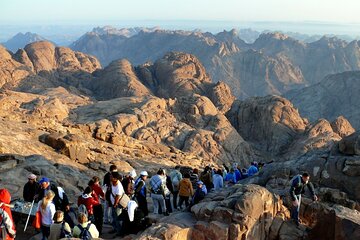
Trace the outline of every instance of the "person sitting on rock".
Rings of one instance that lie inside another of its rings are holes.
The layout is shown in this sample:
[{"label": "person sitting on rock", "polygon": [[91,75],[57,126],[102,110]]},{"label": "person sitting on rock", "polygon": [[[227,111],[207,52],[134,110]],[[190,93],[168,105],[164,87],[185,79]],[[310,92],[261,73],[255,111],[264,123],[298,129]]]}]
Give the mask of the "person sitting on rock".
[{"label": "person sitting on rock", "polygon": [[94,200],[98,202],[98,204],[94,204],[93,207],[94,219],[94,223],[96,226],[100,234],[102,233],[103,223],[103,218],[104,214],[103,209],[101,202],[101,199],[105,200],[104,199],[104,193],[99,183],[99,177],[95,176],[89,181],[88,185],[91,189],[92,190],[91,195],[94,199]]},{"label": "person sitting on rock", "polygon": [[224,185],[223,181],[222,170],[220,169],[219,168],[213,176],[213,180],[214,190],[217,191],[221,189]]},{"label": "person sitting on rock", "polygon": [[318,197],[316,196],[314,188],[311,182],[309,182],[310,178],[310,175],[306,172],[305,171],[302,175],[298,175],[293,178],[291,182],[290,193],[291,200],[293,205],[291,211],[291,217],[295,222],[298,226],[300,224],[299,213],[301,202],[301,196],[305,191],[305,186],[307,186],[311,193],[314,201],[318,201]]},{"label": "person sitting on rock", "polygon": [[73,237],[82,239],[86,239],[84,235],[91,235],[91,238],[94,239],[99,237],[99,233],[95,225],[90,222],[92,221],[88,221],[87,215],[83,213],[79,213],[78,218],[78,220],[79,224],[74,227],[73,232]]},{"label": "person sitting on rock", "polygon": [[246,168],[242,168],[241,172],[243,180],[244,179],[248,177],[247,169]]},{"label": "person sitting on rock", "polygon": [[37,176],[33,174],[29,174],[28,177],[28,182],[24,185],[23,192],[23,197],[26,202],[31,202],[33,201],[35,196],[38,192],[40,187],[38,182],[36,180]]},{"label": "person sitting on rock", "polygon": [[207,194],[207,190],[206,187],[202,181],[198,181],[197,183],[197,187],[192,200],[192,204],[190,205],[194,205],[198,203],[202,200],[204,199]]},{"label": "person sitting on rock", "polygon": [[250,177],[254,175],[258,172],[258,169],[256,165],[257,165],[257,162],[251,162],[251,166],[249,168],[247,172],[248,172],[248,176]]},{"label": "person sitting on rock", "polygon": [[86,187],[82,195],[78,197],[78,200],[77,205],[79,206],[83,204],[84,205],[85,205],[88,215],[88,219],[92,221],[93,222],[95,222],[94,212],[93,207],[100,204],[99,201],[92,196],[92,190],[89,186],[87,187]]},{"label": "person sitting on rock", "polygon": [[12,216],[11,210],[9,206],[9,205],[11,201],[11,196],[8,190],[6,189],[0,189],[0,239],[5,240],[10,240],[15,239],[16,235],[16,231],[14,222]]},{"label": "person sitting on rock", "polygon": [[190,174],[185,172],[184,177],[180,182],[179,185],[179,202],[178,206],[180,210],[182,207],[183,202],[185,202],[185,206],[188,207],[189,205],[189,198],[193,196],[194,195],[194,191],[192,185],[190,181]]},{"label": "person sitting on rock", "polygon": [[240,181],[242,178],[241,169],[239,165],[237,165],[234,171],[236,179],[236,182]]},{"label": "person sitting on rock", "polygon": [[234,170],[234,168],[231,168],[229,173],[226,176],[224,180],[227,186],[233,185],[237,182],[236,180],[236,176]]},{"label": "person sitting on rock", "polygon": [[146,195],[147,195],[146,186],[146,182],[148,175],[149,174],[145,171],[141,171],[140,173],[140,177],[135,181],[135,197],[138,203],[139,207],[139,209],[141,209],[144,215],[147,216],[148,214],[148,209]]},{"label": "person sitting on rock", "polygon": [[155,175],[150,179],[151,195],[153,201],[154,207],[154,214],[159,214],[159,208],[161,208],[161,209],[165,216],[170,214],[166,211],[165,197],[166,195],[166,190],[169,191],[166,186],[166,177],[165,173],[163,169],[159,169],[156,175]]},{"label": "person sitting on rock", "polygon": [[134,194],[134,180],[137,175],[135,171],[136,170],[131,170],[128,175],[123,179],[121,183],[122,183],[125,193],[126,194],[130,197],[128,198],[132,198]]},{"label": "person sitting on rock", "polygon": [[62,211],[58,210],[55,213],[54,219],[54,223],[50,226],[50,234],[48,238],[48,240],[56,240],[64,238],[68,238],[72,236],[71,233],[71,229],[69,225],[69,224],[64,221],[64,214]]}]

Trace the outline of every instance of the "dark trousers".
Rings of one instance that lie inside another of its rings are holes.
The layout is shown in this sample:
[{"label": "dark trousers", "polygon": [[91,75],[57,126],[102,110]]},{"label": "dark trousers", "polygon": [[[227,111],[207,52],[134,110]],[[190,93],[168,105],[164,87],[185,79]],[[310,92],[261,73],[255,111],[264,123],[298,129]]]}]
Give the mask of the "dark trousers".
[{"label": "dark trousers", "polygon": [[178,206],[181,208],[183,204],[183,202],[185,202],[185,206],[188,207],[189,205],[189,197],[187,196],[179,196],[179,202]]},{"label": "dark trousers", "polygon": [[96,227],[100,234],[102,233],[103,223],[103,216],[104,216],[103,212],[103,208],[101,204],[98,205],[94,206],[93,205],[94,219],[94,223]]},{"label": "dark trousers", "polygon": [[172,209],[171,200],[170,196],[172,195],[168,194],[170,195],[165,196],[165,200],[166,208],[168,213],[172,213]]},{"label": "dark trousers", "polygon": [[45,240],[49,237],[50,233],[50,226],[47,226],[41,225],[42,239],[43,240]]},{"label": "dark trousers", "polygon": [[299,222],[299,213],[301,202],[301,195],[296,195],[297,201],[298,199],[299,205],[297,206],[292,206],[291,211],[291,219],[294,219],[298,224]]},{"label": "dark trousers", "polygon": [[117,213],[116,208],[112,207],[112,225],[114,230],[116,231],[117,235],[122,235],[123,233],[123,218],[124,214],[127,214],[127,211],[123,209],[121,214],[118,217]]},{"label": "dark trousers", "polygon": [[141,210],[146,217],[148,214],[148,209],[146,197],[142,196],[143,195],[138,195],[137,197],[136,195],[137,202],[138,200],[139,209],[141,209]]},{"label": "dark trousers", "polygon": [[177,207],[177,203],[178,195],[179,191],[174,191],[173,194],[173,206],[175,210]]}]

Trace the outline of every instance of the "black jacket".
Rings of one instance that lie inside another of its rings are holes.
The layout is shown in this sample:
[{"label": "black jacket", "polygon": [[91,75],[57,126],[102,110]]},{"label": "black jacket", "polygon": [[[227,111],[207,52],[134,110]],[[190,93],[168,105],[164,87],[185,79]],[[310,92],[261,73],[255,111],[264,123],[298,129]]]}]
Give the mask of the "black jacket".
[{"label": "black jacket", "polygon": [[305,191],[305,186],[307,186],[313,196],[315,196],[315,191],[312,183],[310,182],[307,183],[307,184],[302,180],[302,176],[300,175],[298,175],[293,178],[290,189],[290,194],[292,201],[295,201],[296,199],[296,195],[300,195],[304,193]]},{"label": "black jacket", "polygon": [[28,182],[24,185],[23,192],[23,197],[26,202],[32,202],[34,200],[34,196],[38,193],[40,187],[37,181],[32,183]]},{"label": "black jacket", "polygon": [[[47,190],[52,190],[55,194],[55,198],[54,196],[53,202],[55,206],[56,210],[60,210],[64,212],[66,211],[65,208],[69,205],[69,201],[67,196],[64,192],[63,194],[63,198],[61,199],[59,195],[59,191],[57,187],[54,183],[51,182]],[[41,200],[45,195],[45,189],[40,188],[39,191],[39,195],[38,199]]]}]

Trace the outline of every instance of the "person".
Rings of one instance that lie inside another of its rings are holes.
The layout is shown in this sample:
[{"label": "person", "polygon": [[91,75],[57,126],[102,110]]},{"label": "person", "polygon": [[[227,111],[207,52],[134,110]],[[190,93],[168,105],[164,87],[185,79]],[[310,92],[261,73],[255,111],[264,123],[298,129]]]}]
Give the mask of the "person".
[{"label": "person", "polygon": [[234,172],[235,174],[236,182],[240,181],[242,178],[241,169],[239,165],[237,165]]},{"label": "person", "polygon": [[112,209],[111,204],[110,196],[111,180],[111,173],[113,172],[117,172],[117,166],[115,165],[111,165],[109,169],[109,172],[106,173],[103,180],[103,185],[106,190],[105,196],[104,207],[104,223],[107,224],[112,222],[111,215],[112,215],[111,210]]},{"label": "person", "polygon": [[249,168],[247,172],[248,172],[248,177],[250,177],[254,175],[258,172],[258,169],[256,165],[257,165],[257,162],[251,162],[251,166]]},{"label": "person", "polygon": [[117,236],[122,236],[123,234],[123,215],[125,212],[120,204],[120,200],[125,193],[125,192],[122,185],[120,181],[123,177],[117,172],[112,172],[111,177],[111,193],[110,197],[112,208],[112,224],[114,232],[116,232]]},{"label": "person", "polygon": [[149,174],[145,171],[141,171],[140,174],[139,178],[135,181],[135,188],[134,193],[135,191],[135,197],[138,202],[139,208],[140,209],[141,209],[144,215],[147,216],[148,214],[148,209],[146,195],[147,195],[146,188],[146,182],[148,175]]},{"label": "person", "polygon": [[197,183],[199,180],[199,172],[197,168],[194,168],[190,175],[190,180],[193,186],[193,189],[196,189],[197,185]]},{"label": "person", "polygon": [[305,186],[307,186],[311,193],[314,201],[318,200],[317,194],[316,196],[315,191],[313,185],[309,180],[310,180],[310,175],[306,172],[305,172],[301,175],[297,175],[292,179],[291,184],[290,191],[290,195],[292,202],[291,217],[295,222],[298,226],[300,224],[299,213],[301,202],[301,196],[305,191]]},{"label": "person", "polygon": [[37,178],[35,174],[29,174],[28,177],[28,181],[24,186],[23,191],[23,195],[24,201],[28,202],[32,202],[33,201],[36,194],[38,193],[39,189],[39,184],[36,180],[36,178]]},{"label": "person", "polygon": [[185,202],[185,206],[188,207],[189,205],[189,198],[193,196],[194,192],[190,179],[190,174],[185,172],[184,177],[180,182],[179,185],[179,206],[178,204],[179,209],[181,209],[184,202]]},{"label": "person", "polygon": [[[59,239],[71,237],[71,229],[68,223],[64,222],[64,213],[60,210],[55,211],[54,222],[50,227],[50,234],[48,238],[48,240],[57,240]],[[62,231],[63,229],[63,233],[67,235],[62,236]]]},{"label": "person", "polygon": [[41,215],[41,224],[42,240],[44,240],[48,238],[50,234],[50,227],[52,223],[53,225],[53,218],[55,214],[56,210],[55,203],[54,205],[53,201],[55,197],[55,193],[51,190],[48,190],[43,198],[39,202],[38,206],[37,211],[40,211]]},{"label": "person", "polygon": [[214,190],[217,191],[221,189],[222,187],[223,189],[223,181],[222,170],[220,169],[219,168],[213,176],[213,180]]},{"label": "person", "polygon": [[137,175],[135,171],[136,170],[131,170],[128,175],[123,179],[121,183],[122,183],[125,193],[126,194],[130,197],[128,198],[132,198],[134,194],[134,180]]},{"label": "person", "polygon": [[93,206],[101,204],[99,202],[99,201],[92,196],[92,190],[89,186],[87,187],[86,187],[82,195],[79,196],[78,199],[77,205],[79,206],[83,204],[84,205],[85,205],[88,215],[88,219],[94,222],[95,222]]},{"label": "person", "polygon": [[226,176],[224,180],[227,185],[230,186],[236,183],[236,177],[234,172],[234,168],[231,168],[229,173]]},{"label": "person", "polygon": [[51,182],[49,178],[45,177],[44,177],[39,181],[40,187],[39,191],[38,196],[37,194],[38,199],[42,199],[46,194],[50,190],[54,192],[55,196],[54,195],[53,203],[55,204],[56,210],[62,210],[65,214],[65,212],[69,211],[70,207],[68,198],[64,191],[61,187],[57,187],[55,183]]},{"label": "person", "polygon": [[166,208],[168,213],[172,213],[171,197],[171,193],[172,195],[174,191],[173,189],[173,186],[171,178],[168,174],[167,175],[165,170],[164,169],[165,173],[165,177],[166,187],[168,190],[165,194],[165,200]]},{"label": "person", "polygon": [[212,187],[212,181],[211,168],[208,166],[206,166],[204,170],[201,174],[200,176],[200,180],[204,183],[206,187],[208,192],[212,189],[213,185]]},{"label": "person", "polygon": [[248,177],[247,169],[246,168],[242,168],[241,175],[242,173],[242,178],[244,179]]},{"label": "person", "polygon": [[[0,189],[0,239],[5,240],[10,240],[15,239],[16,235],[16,231],[15,226],[12,215],[9,205],[11,201],[11,196],[8,190],[6,189]],[[1,237],[5,236],[5,238],[4,239]]]},{"label": "person", "polygon": [[92,221],[88,221],[87,215],[83,213],[79,213],[78,218],[78,220],[79,224],[74,227],[73,232],[73,237],[78,238],[82,238],[85,232],[84,230],[86,229],[89,233],[91,236],[91,238],[97,238],[99,237],[99,233],[95,225],[90,222]]},{"label": "person", "polygon": [[170,176],[173,188],[173,205],[174,209],[177,209],[177,201],[179,190],[179,184],[182,178],[182,175],[179,170],[180,170],[180,166],[178,165],[177,165],[174,170],[170,173]]},{"label": "person", "polygon": [[91,194],[94,199],[94,200],[98,202],[98,204],[94,204],[93,207],[94,223],[99,232],[100,236],[101,235],[103,227],[103,218],[104,214],[103,207],[101,203],[101,200],[104,200],[104,193],[99,183],[99,177],[95,176],[89,181],[88,185],[91,189],[92,190]]},{"label": "person", "polygon": [[206,187],[202,181],[198,181],[197,183],[197,187],[192,200],[192,205],[194,205],[198,203],[202,200],[204,199],[207,194],[207,190]]},{"label": "person", "polygon": [[167,187],[166,186],[166,178],[164,170],[160,168],[157,173],[157,174],[153,176],[150,180],[151,193],[151,197],[153,201],[154,207],[154,214],[159,214],[159,209],[161,206],[161,209],[165,216],[170,214],[166,211],[165,199],[166,191]]}]

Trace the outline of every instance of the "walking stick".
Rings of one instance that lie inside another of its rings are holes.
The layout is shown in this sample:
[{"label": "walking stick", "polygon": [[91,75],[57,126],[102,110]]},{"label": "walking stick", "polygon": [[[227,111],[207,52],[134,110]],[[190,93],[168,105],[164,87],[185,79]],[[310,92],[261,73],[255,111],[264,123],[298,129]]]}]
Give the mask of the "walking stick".
[{"label": "walking stick", "polygon": [[30,217],[34,203],[35,200],[33,200],[31,206],[27,219],[24,230],[24,233],[26,231]]}]

